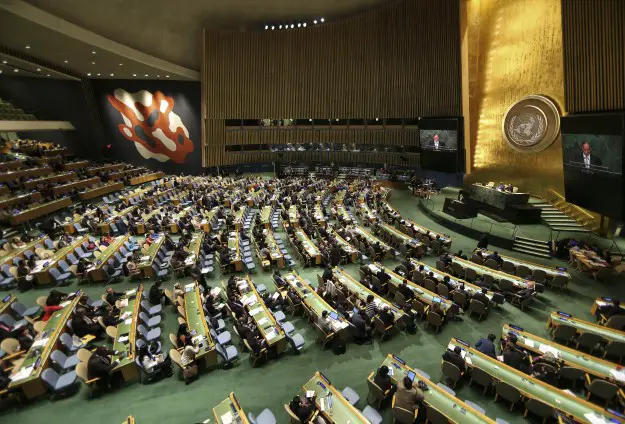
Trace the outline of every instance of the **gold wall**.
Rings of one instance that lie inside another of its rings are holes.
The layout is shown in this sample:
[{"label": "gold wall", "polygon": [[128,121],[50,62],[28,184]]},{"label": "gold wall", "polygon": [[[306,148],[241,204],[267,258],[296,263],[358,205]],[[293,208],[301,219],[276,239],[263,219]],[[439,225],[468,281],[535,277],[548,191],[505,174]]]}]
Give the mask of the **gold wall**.
[{"label": "gold wall", "polygon": [[503,117],[509,106],[522,97],[533,94],[545,95],[553,100],[563,113],[564,105],[564,86],[562,40],[561,0],[471,0],[466,2],[466,20],[463,49],[468,49],[464,57],[469,63],[463,69],[468,86],[464,90],[464,102],[469,102],[469,134],[465,134],[465,145],[468,151],[467,182],[484,181],[506,181],[534,193],[540,193],[547,187],[563,192],[563,178],[560,136],[548,149],[538,153],[524,154],[510,148],[504,138],[501,130]]}]

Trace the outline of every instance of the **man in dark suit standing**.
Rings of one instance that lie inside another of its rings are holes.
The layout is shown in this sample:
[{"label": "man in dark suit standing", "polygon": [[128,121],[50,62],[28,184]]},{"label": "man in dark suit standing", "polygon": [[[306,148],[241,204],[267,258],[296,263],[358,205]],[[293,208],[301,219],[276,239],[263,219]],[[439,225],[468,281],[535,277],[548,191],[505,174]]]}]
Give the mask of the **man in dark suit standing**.
[{"label": "man in dark suit standing", "polygon": [[429,143],[429,147],[433,148],[436,150],[445,148],[445,144],[443,141],[439,140],[439,138],[438,134],[435,134],[432,139],[433,140]]},{"label": "man in dark suit standing", "polygon": [[574,157],[572,161],[583,164],[583,167],[587,169],[591,169],[591,167],[598,166],[602,166],[602,161],[597,155],[593,155],[590,145],[586,140],[581,146],[581,155],[577,154]]}]

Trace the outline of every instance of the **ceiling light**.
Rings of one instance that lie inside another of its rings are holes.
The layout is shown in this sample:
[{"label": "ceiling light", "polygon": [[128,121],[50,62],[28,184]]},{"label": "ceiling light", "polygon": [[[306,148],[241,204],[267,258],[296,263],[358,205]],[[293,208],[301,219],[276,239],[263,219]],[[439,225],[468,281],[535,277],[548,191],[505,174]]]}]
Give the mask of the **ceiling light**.
[{"label": "ceiling light", "polygon": [[166,74],[166,78],[169,78],[171,76],[167,75]]},{"label": "ceiling light", "polygon": [[307,24],[305,21],[303,24],[303,27],[306,27],[307,25]]},{"label": "ceiling light", "polygon": [[148,74],[145,74],[145,77],[148,77]]},{"label": "ceiling light", "polygon": [[294,28],[294,24],[291,24],[291,28]]},{"label": "ceiling light", "polygon": [[301,23],[299,23],[297,24],[298,28],[301,27]]},{"label": "ceiling light", "polygon": [[30,45],[26,45],[25,47],[26,49],[30,49],[32,47]]},{"label": "ceiling light", "polygon": [[267,24],[265,27],[265,30],[268,30],[269,26]]},{"label": "ceiling light", "polygon": [[309,118],[309,122],[312,122],[314,120],[310,119]]},{"label": "ceiling light", "polygon": [[94,65],[97,63],[94,61],[92,61],[91,64]]},{"label": "ceiling light", "polygon": [[138,75],[135,73],[134,72],[133,77],[136,77]]},{"label": "ceiling light", "polygon": [[322,18],[321,17],[320,22],[324,22],[324,18]]},{"label": "ceiling light", "polygon": [[317,24],[318,23],[317,20],[312,21],[315,23],[313,24]]},{"label": "ceiling light", "polygon": [[102,74],[98,73],[97,72],[97,76],[100,76]]},{"label": "ceiling light", "polygon": [[41,72],[41,68],[39,68],[35,69],[39,72]]},{"label": "ceiling light", "polygon": [[15,71],[16,73],[20,71],[18,69],[14,69],[14,73]]},{"label": "ceiling light", "polygon": [[2,61],[3,64],[7,64],[7,61],[5,60]]},{"label": "ceiling light", "polygon": [[123,66],[123,63],[119,63],[119,66]]},{"label": "ceiling light", "polygon": [[279,29],[282,29],[282,25],[279,25]]},{"label": "ceiling light", "polygon": [[0,70],[0,74],[4,71]]},{"label": "ceiling light", "polygon": [[115,75],[112,73],[109,75],[112,77]]},{"label": "ceiling light", "polygon": [[157,78],[160,78],[160,75],[157,75]]},{"label": "ceiling light", "polygon": [[69,61],[67,60],[65,60],[64,63],[69,63]]},{"label": "ceiling light", "polygon": [[96,53],[96,51],[92,51],[91,53],[95,55]]},{"label": "ceiling light", "polygon": [[271,26],[271,30],[274,30],[275,28],[275,26]]},{"label": "ceiling light", "polygon": [[91,73],[87,73],[87,76],[91,76]]},{"label": "ceiling light", "polygon": [[47,73],[47,77],[50,77],[52,75],[48,74]]}]

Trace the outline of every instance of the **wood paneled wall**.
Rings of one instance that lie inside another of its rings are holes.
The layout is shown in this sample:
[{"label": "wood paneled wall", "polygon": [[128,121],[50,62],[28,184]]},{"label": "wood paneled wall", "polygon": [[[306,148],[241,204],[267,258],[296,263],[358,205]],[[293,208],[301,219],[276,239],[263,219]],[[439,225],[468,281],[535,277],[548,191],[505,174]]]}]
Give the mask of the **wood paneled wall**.
[{"label": "wood paneled wall", "polygon": [[362,152],[358,153],[350,152],[282,152],[278,153],[266,152],[242,152],[238,153],[229,153],[225,156],[224,161],[221,165],[249,164],[250,163],[268,163],[274,161],[285,162],[311,163],[316,162],[329,163],[358,164],[362,163],[369,164],[384,164],[396,166],[407,166],[418,167],[420,163],[420,156],[417,152],[412,154],[408,153],[401,154],[395,153],[371,152]]},{"label": "wood paneled wall", "polygon": [[[227,162],[224,149],[226,139],[221,121],[225,119],[294,119],[405,118],[424,116],[458,116],[461,112],[461,92],[458,0],[400,0],[370,12],[336,22],[288,30],[237,32],[205,32],[203,70],[206,122],[206,165],[211,166]],[[263,136],[267,143],[278,143],[282,133],[275,132],[276,141]],[[394,144],[401,144],[403,136],[386,138]],[[361,135],[365,138],[379,138],[377,135]],[[246,131],[240,137],[247,138]]]},{"label": "wood paneled wall", "polygon": [[613,110],[625,109],[625,0],[562,0],[562,14],[566,108],[569,113],[575,112]]}]

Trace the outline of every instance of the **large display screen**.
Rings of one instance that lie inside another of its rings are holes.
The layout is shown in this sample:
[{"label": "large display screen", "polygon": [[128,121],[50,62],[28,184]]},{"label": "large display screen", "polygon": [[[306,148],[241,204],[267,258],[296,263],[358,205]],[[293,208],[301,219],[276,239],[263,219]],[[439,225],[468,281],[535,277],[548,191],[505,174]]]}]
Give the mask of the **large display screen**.
[{"label": "large display screen", "polygon": [[457,137],[458,135],[456,130],[439,130],[441,129],[429,130],[420,130],[420,146],[422,150],[445,151],[457,151]]},{"label": "large display screen", "polygon": [[422,118],[418,121],[419,131],[419,143],[421,151],[420,158],[420,164],[423,169],[452,173],[464,172],[465,159],[462,126],[462,117],[451,117],[449,118]]},{"label": "large display screen", "polygon": [[625,118],[625,113],[603,113],[596,114],[570,115],[561,119],[562,125],[562,144],[565,186],[565,196],[567,201],[587,209],[609,217],[619,218],[623,217],[623,149]]}]

